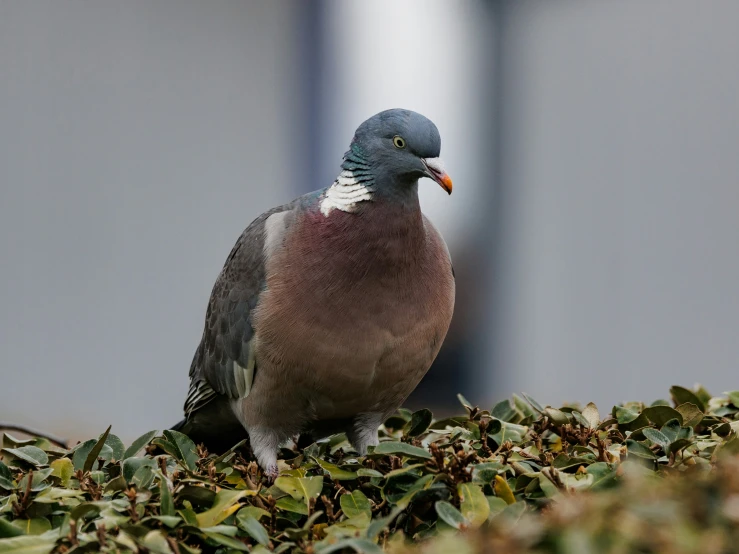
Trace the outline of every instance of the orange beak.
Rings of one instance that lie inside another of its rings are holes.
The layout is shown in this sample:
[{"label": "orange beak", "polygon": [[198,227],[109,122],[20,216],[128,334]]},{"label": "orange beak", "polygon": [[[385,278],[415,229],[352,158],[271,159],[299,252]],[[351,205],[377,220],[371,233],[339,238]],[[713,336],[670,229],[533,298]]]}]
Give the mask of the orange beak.
[{"label": "orange beak", "polygon": [[451,177],[446,172],[440,159],[438,158],[425,158],[423,161],[427,169],[427,175],[441,186],[448,194],[452,193],[453,186]]}]

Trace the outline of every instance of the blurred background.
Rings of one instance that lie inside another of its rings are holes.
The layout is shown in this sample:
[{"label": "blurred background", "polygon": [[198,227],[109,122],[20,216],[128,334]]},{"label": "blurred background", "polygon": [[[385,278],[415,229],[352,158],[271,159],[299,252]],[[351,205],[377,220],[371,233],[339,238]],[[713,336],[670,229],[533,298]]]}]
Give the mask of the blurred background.
[{"label": "blurred background", "polygon": [[442,132],[442,154],[456,187],[451,198],[429,180],[421,183],[422,206],[447,239],[456,268],[458,299],[454,322],[440,357],[410,401],[411,406],[429,405],[439,413],[457,409],[455,391],[486,407],[520,390],[547,404],[596,401],[603,412],[621,400],[664,398],[670,385],[700,382],[715,393],[739,388],[739,100],[739,4],[734,0],[478,0],[351,1],[111,0],[0,0],[0,418],[74,438],[98,434],[109,424],[124,439],[180,420],[190,362],[199,340],[210,289],[230,249],[245,226],[264,210],[332,182],[356,126],[369,116],[391,106],[417,110],[432,119]]}]

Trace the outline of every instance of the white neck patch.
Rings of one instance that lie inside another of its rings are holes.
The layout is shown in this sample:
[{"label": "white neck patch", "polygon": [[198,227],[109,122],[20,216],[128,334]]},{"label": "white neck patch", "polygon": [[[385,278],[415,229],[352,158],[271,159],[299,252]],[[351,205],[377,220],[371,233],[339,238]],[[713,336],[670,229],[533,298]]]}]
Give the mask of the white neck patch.
[{"label": "white neck patch", "polygon": [[369,184],[365,184],[358,181],[350,170],[343,170],[334,182],[327,190],[320,206],[321,212],[327,218],[333,209],[338,209],[345,212],[354,212],[359,202],[371,200],[372,198],[373,187]]}]

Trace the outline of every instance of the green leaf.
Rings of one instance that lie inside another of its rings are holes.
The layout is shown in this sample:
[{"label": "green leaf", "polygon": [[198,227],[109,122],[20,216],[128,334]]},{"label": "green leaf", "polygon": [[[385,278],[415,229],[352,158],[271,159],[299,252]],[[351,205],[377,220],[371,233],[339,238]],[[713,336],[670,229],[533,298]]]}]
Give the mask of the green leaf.
[{"label": "green leaf", "polygon": [[15,487],[13,483],[14,479],[10,470],[1,460],[0,463],[0,488],[8,491],[13,490]]},{"label": "green leaf", "polygon": [[25,445],[34,445],[38,439],[35,438],[21,439],[14,437],[8,432],[4,432],[2,439],[2,448],[12,448]]},{"label": "green leaf", "polygon": [[681,424],[683,420],[679,411],[671,407],[658,405],[659,406],[651,406],[644,409],[643,414],[658,427],[662,427],[666,422],[672,419],[677,419]]},{"label": "green leaf", "polygon": [[[194,511],[189,509],[181,509],[183,510],[178,510],[178,514],[186,524],[194,527],[198,527],[197,519],[196,515]],[[212,495],[215,496],[215,494]]]},{"label": "green leaf", "polygon": [[191,471],[196,470],[198,457],[197,452],[197,448],[193,441],[186,435],[177,431],[169,430],[164,430],[163,434],[167,442],[173,447],[173,451],[169,453],[182,463],[185,467]]},{"label": "green leaf", "polygon": [[487,520],[490,509],[488,502],[482,490],[479,485],[471,483],[459,483],[457,489],[458,495],[460,499],[460,510],[465,519],[470,522],[471,527],[478,527]]},{"label": "green leaf", "polygon": [[559,470],[564,470],[575,467],[584,466],[588,466],[593,460],[589,458],[570,457],[566,454],[561,453],[554,459],[552,463],[552,467]]},{"label": "green leaf", "polygon": [[528,401],[522,398],[515,394],[513,394],[512,397],[514,406],[517,410],[521,414],[523,418],[533,417],[537,416],[538,412],[534,409]]},{"label": "green leaf", "polygon": [[358,477],[357,473],[343,469],[334,464],[317,457],[313,457],[313,459],[323,470],[327,472],[332,480],[354,480]]},{"label": "green leaf", "polygon": [[394,478],[401,476],[405,476],[408,474],[412,474],[420,477],[420,468],[424,467],[424,464],[418,463],[401,467],[397,469],[390,471],[384,476],[389,479]]},{"label": "green leaf", "polygon": [[67,504],[65,500],[72,498],[76,499],[75,503],[84,496],[84,492],[76,489],[50,487],[50,488],[45,489],[34,498],[34,502],[44,504],[59,503],[63,505]]},{"label": "green leaf", "polygon": [[583,416],[588,423],[590,429],[596,429],[600,423],[600,415],[597,406],[591,402],[586,405],[582,412]]},{"label": "green leaf", "polygon": [[256,494],[256,491],[241,491],[222,489],[216,495],[212,506],[209,510],[196,515],[199,527],[203,528],[212,527],[219,524],[229,516],[239,510],[240,505],[238,504],[239,500],[247,496]]},{"label": "green leaf", "polygon": [[681,414],[683,426],[694,428],[699,424],[700,424],[704,416],[703,412],[695,404],[688,402],[677,406],[676,410]]},{"label": "green leaf", "polygon": [[413,446],[409,444],[400,442],[386,441],[388,442],[382,442],[374,448],[373,454],[386,455],[392,454],[397,455],[402,455],[416,458],[427,459],[431,459],[431,454],[425,449]]},{"label": "green leaf", "polygon": [[394,493],[386,493],[387,502],[394,503],[398,507],[406,508],[415,498],[420,493],[429,489],[434,483],[434,475],[428,474],[416,480],[405,492],[401,491]]},{"label": "green leaf", "polygon": [[544,415],[544,407],[538,402],[530,396],[525,393],[521,393],[523,397],[531,406],[534,410],[540,414]]},{"label": "green leaf", "polygon": [[158,521],[160,521],[170,528],[174,528],[178,525],[184,520],[178,516],[169,516],[162,515],[158,516],[151,516]]},{"label": "green leaf", "polygon": [[710,402],[712,396],[703,386],[698,384],[694,390],[695,395],[706,405]]},{"label": "green leaf", "polygon": [[435,421],[430,425],[429,429],[434,430],[443,430],[449,427],[453,428],[455,427],[464,426],[467,421],[469,421],[467,417],[457,416],[459,417],[452,417],[439,420]]},{"label": "green leaf", "polygon": [[290,512],[296,513],[307,516],[309,512],[308,506],[306,502],[302,500],[297,500],[291,496],[287,496],[281,498],[277,500],[276,505],[277,508]]},{"label": "green leaf", "polygon": [[53,461],[50,465],[52,471],[52,475],[59,478],[63,487],[68,487],[71,478],[74,472],[74,466],[72,461],[68,458],[61,458]]},{"label": "green leaf", "polygon": [[605,462],[596,462],[589,465],[586,470],[588,474],[593,475],[593,481],[589,488],[594,490],[606,488],[614,483],[617,474],[615,469]]},{"label": "green leaf", "polygon": [[420,436],[422,434],[427,430],[433,420],[433,416],[431,411],[427,409],[420,409],[412,414],[408,427],[407,436],[414,437]]},{"label": "green leaf", "polygon": [[371,505],[364,493],[361,490],[357,489],[348,494],[343,494],[340,498],[340,502],[341,508],[346,516],[350,518],[364,514],[368,515],[371,519]]},{"label": "green leaf", "polygon": [[644,436],[652,442],[660,446],[665,453],[667,453],[669,449],[670,444],[672,441],[666,437],[663,433],[655,429],[651,428],[644,428],[643,431]]},{"label": "green leaf", "polygon": [[155,475],[154,471],[151,467],[147,466],[140,466],[136,471],[131,479],[131,484],[136,486],[139,490],[148,489],[154,481]]},{"label": "green leaf", "polygon": [[727,395],[729,400],[732,405],[738,408],[739,408],[739,391],[731,391],[723,393]]},{"label": "green leaf", "polygon": [[630,423],[638,418],[640,413],[621,406],[614,407],[614,412],[613,414],[619,424],[626,424]]},{"label": "green leaf", "polygon": [[109,434],[105,442],[106,446],[110,447],[112,451],[112,455],[111,459],[118,461],[125,459],[124,457],[125,447],[123,443],[119,437],[113,434]]},{"label": "green leaf", "polygon": [[458,393],[457,396],[458,401],[461,403],[464,408],[470,410],[475,408],[475,405],[470,402],[460,393]]},{"label": "green leaf", "polygon": [[12,523],[4,518],[0,517],[0,539],[3,539],[23,535],[24,533],[18,526]]},{"label": "green leaf", "polygon": [[300,478],[296,477],[280,476],[275,481],[275,485],[281,490],[287,493],[295,500],[303,500],[307,504],[310,499],[317,498],[321,493],[323,486],[323,477],[319,476],[313,477],[304,477]]},{"label": "green leaf", "polygon": [[74,470],[82,470],[89,454],[98,442],[96,439],[90,439],[77,445],[72,451],[73,454],[72,459]]},{"label": "green leaf", "polygon": [[7,513],[10,518],[13,514],[13,508],[18,501],[18,494],[12,493],[6,496],[0,496],[0,515],[6,513]]},{"label": "green leaf", "polygon": [[29,477],[31,480],[30,490],[36,492],[41,491],[50,486],[50,484],[44,482],[54,471],[50,468],[43,469],[39,469],[25,474],[18,484],[18,490],[25,490],[28,486]]},{"label": "green leaf", "polygon": [[549,407],[544,410],[547,417],[556,425],[564,425],[570,423],[570,419],[566,413],[560,410]]},{"label": "green leaf", "polygon": [[676,419],[672,419],[665,423],[660,430],[662,434],[666,436],[670,443],[674,442],[677,439],[681,429],[681,423]]},{"label": "green leaf", "polygon": [[372,469],[364,468],[360,468],[357,472],[357,476],[362,477],[380,478],[384,477],[382,473],[376,470]]},{"label": "green leaf", "polygon": [[620,430],[625,431],[633,431],[639,429],[648,425],[649,421],[646,415],[636,410],[626,407],[616,406],[613,410],[612,415],[617,421]]},{"label": "green leaf", "polygon": [[510,399],[506,399],[499,402],[491,409],[491,416],[502,421],[514,423],[519,423],[523,418],[523,414],[518,410]]},{"label": "green leaf", "polygon": [[499,422],[501,425],[500,431],[496,433],[489,433],[489,437],[493,439],[499,446],[508,440],[514,443],[521,442],[528,431],[528,427],[516,424],[509,423],[494,419],[491,422]]},{"label": "green leaf", "polygon": [[12,523],[22,531],[26,535],[40,535],[51,529],[51,523],[45,518],[33,518],[31,519],[15,519]]},{"label": "green leaf", "polygon": [[393,431],[403,429],[408,423],[409,419],[407,419],[398,414],[394,414],[384,421],[383,426],[384,424],[385,428],[392,432]]},{"label": "green leaf", "polygon": [[648,447],[636,441],[628,438],[625,442],[629,453],[631,455],[646,459],[656,459],[657,457]]},{"label": "green leaf", "polygon": [[147,445],[151,442],[151,440],[159,434],[159,431],[153,430],[142,435],[133,442],[125,451],[121,459],[126,459],[137,455],[139,451],[143,449]]},{"label": "green leaf", "polygon": [[579,411],[573,410],[570,414],[573,420],[580,425],[585,428],[591,428],[590,423]]},{"label": "green leaf", "polygon": [[214,542],[218,544],[235,550],[248,552],[250,549],[246,544],[234,538],[219,532],[205,529],[203,531],[206,536]]},{"label": "green leaf", "polygon": [[487,424],[486,433],[490,436],[494,435],[498,433],[502,430],[503,426],[503,422],[497,419],[488,419]]},{"label": "green leaf", "polygon": [[270,542],[269,534],[265,528],[260,524],[258,520],[248,514],[246,517],[239,518],[237,519],[239,527],[249,534],[255,541],[264,546],[268,546]]},{"label": "green leaf", "polygon": [[171,491],[170,490],[166,479],[160,475],[160,511],[162,516],[175,516],[175,509]]},{"label": "green leaf", "polygon": [[237,519],[249,516],[255,518],[253,519],[259,520],[264,517],[269,517],[270,513],[266,510],[255,506],[251,506],[247,505],[242,508],[237,514],[236,519]]},{"label": "green leaf", "polygon": [[508,504],[504,500],[496,496],[486,496],[489,505],[491,518],[497,515],[507,508]]},{"label": "green leaf", "polygon": [[5,448],[1,450],[36,467],[47,465],[49,461],[48,455],[42,450],[34,446],[28,445],[15,448]]},{"label": "green leaf", "polygon": [[383,550],[378,546],[369,540],[357,538],[345,538],[327,546],[316,550],[316,554],[330,554],[334,553],[345,552],[349,549],[360,554],[383,554]]},{"label": "green leaf", "polygon": [[538,482],[539,486],[544,493],[547,498],[553,498],[558,496],[561,494],[559,490],[555,484],[543,473],[538,473]]},{"label": "green leaf", "polygon": [[138,458],[132,457],[124,460],[121,467],[121,473],[127,484],[132,482],[134,475],[140,468],[145,466],[150,468],[154,468],[157,466],[152,458]]},{"label": "green leaf", "polygon": [[452,527],[459,530],[465,528],[468,524],[462,513],[450,503],[444,500],[435,502],[435,509],[439,518]]},{"label": "green leaf", "polygon": [[502,463],[498,462],[485,462],[472,466],[472,477],[473,481],[489,484],[493,481],[495,477],[504,467]]},{"label": "green leaf", "polygon": [[185,501],[190,502],[195,508],[212,507],[215,501],[216,493],[208,487],[189,485],[178,490],[177,501],[177,505]]},{"label": "green leaf", "polygon": [[677,440],[671,443],[669,450],[670,453],[676,453],[693,443],[690,439],[686,439],[678,438]]},{"label": "green leaf", "polygon": [[700,399],[696,393],[686,388],[678,386],[674,386],[670,388],[670,392],[672,399],[676,406],[686,403],[691,403],[695,405],[704,413],[706,409],[705,403]]},{"label": "green leaf", "polygon": [[379,536],[381,532],[387,529],[398,516],[400,514],[404,511],[404,508],[398,507],[396,506],[391,510],[389,515],[382,518],[376,518],[371,521],[366,531],[367,539],[374,540]]},{"label": "green leaf", "polygon": [[100,513],[101,509],[102,509],[99,503],[91,502],[85,502],[74,507],[70,512],[70,518],[75,521],[86,517],[90,515],[95,516]]},{"label": "green leaf", "polygon": [[160,554],[171,554],[172,551],[169,546],[164,533],[158,530],[151,530],[141,540],[141,544],[148,552]]},{"label": "green leaf", "polygon": [[107,439],[112,426],[109,426],[104,433],[100,436],[98,440],[88,454],[83,466],[83,471],[87,472],[92,470],[93,466],[97,459],[104,446]]},{"label": "green leaf", "polygon": [[54,549],[56,537],[45,536],[19,536],[0,540],[0,553],[5,554],[48,554]]}]

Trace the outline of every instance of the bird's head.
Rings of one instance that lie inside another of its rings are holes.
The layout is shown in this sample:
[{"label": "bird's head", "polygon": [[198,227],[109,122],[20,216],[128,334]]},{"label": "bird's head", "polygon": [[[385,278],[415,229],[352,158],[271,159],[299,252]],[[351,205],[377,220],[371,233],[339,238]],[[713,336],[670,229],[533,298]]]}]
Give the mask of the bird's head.
[{"label": "bird's head", "polygon": [[345,155],[343,167],[355,173],[370,172],[377,187],[407,187],[423,177],[430,177],[451,195],[452,189],[452,180],[445,171],[439,158],[441,141],[437,126],[424,116],[413,111],[401,109],[390,109],[374,115],[359,126],[352,141],[350,150]]}]

